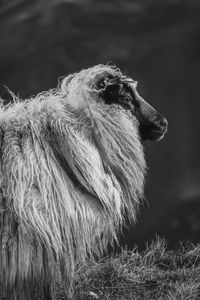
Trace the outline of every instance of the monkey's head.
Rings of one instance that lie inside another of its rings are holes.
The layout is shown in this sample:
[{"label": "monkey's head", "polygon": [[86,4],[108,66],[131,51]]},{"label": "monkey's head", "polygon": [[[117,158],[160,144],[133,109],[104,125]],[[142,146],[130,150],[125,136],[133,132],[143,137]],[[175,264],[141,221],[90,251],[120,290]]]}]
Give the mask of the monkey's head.
[{"label": "monkey's head", "polygon": [[123,76],[116,77],[111,75],[103,78],[97,83],[97,87],[100,90],[99,95],[105,102],[107,104],[118,104],[126,110],[131,112],[131,114],[135,116],[139,122],[139,129],[140,135],[142,140],[149,140],[158,141],[162,139],[167,131],[168,122],[164,116],[158,112],[139,95],[137,91],[137,82],[130,78]]},{"label": "monkey's head", "polygon": [[137,91],[137,81],[134,81],[133,79],[123,75],[120,70],[113,67],[100,65],[82,71],[69,77],[64,83],[66,86],[67,93],[70,93],[70,97],[73,101],[72,105],[77,108],[85,107],[87,100],[84,94],[91,93],[97,97],[91,97],[92,101],[100,101],[109,106],[115,105],[117,107],[122,108],[137,119],[139,123],[139,131],[141,140],[147,140],[158,141],[162,139],[167,131],[168,123],[165,117],[158,112],[139,95]]}]

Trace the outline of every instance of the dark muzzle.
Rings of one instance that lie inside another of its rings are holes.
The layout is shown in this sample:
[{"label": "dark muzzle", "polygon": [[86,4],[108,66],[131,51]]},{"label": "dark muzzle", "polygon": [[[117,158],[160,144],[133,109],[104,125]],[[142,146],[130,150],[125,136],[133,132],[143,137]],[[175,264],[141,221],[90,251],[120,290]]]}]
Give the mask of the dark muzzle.
[{"label": "dark muzzle", "polygon": [[135,114],[139,122],[139,127],[140,133],[142,140],[151,140],[158,141],[162,139],[167,131],[168,125],[168,123],[166,119],[163,115],[158,112],[141,97],[136,92],[135,99],[135,101],[137,104],[135,108]]}]

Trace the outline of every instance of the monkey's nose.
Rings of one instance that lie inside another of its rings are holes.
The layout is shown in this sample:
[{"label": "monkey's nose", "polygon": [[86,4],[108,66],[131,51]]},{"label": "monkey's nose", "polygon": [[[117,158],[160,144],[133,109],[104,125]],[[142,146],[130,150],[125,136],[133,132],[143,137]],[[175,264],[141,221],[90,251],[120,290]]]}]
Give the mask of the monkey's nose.
[{"label": "monkey's nose", "polygon": [[163,129],[166,129],[167,130],[168,125],[168,121],[167,120],[164,116],[160,115],[158,115],[160,116],[156,118],[155,123],[157,126]]}]

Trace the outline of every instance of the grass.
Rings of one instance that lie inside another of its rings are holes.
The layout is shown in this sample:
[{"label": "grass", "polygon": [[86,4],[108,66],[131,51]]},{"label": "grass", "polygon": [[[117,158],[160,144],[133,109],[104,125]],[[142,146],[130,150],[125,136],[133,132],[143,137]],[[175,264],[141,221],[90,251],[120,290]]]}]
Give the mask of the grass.
[{"label": "grass", "polygon": [[88,261],[85,266],[77,270],[75,277],[75,300],[104,299],[114,299],[127,300],[132,299],[136,300],[143,299],[153,300],[154,299],[173,300],[182,299],[187,300],[200,299],[200,245],[195,246],[192,244],[184,246],[182,245],[175,251],[170,251],[166,249],[166,241],[158,239],[147,246],[145,251],[139,253],[136,248],[132,251],[122,250],[121,254],[104,258],[99,261]]},{"label": "grass", "polygon": [[[120,254],[108,256],[96,261],[92,260],[88,260],[86,264],[75,271],[74,294],[73,300],[93,300],[97,299],[108,300],[175,300],[196,300],[200,299],[200,244],[195,245],[193,244],[182,245],[175,251],[167,250],[167,243],[163,240],[158,238],[149,244],[143,252],[139,252],[136,248],[131,251],[123,249]],[[58,300],[65,299],[63,292],[58,290]],[[2,285],[0,285],[0,299],[9,300],[3,296]]]}]

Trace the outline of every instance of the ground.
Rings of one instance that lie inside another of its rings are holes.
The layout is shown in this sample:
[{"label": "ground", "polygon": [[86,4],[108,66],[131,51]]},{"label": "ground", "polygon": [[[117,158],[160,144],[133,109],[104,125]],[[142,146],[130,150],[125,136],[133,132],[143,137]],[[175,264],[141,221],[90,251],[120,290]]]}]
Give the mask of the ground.
[{"label": "ground", "polygon": [[75,281],[75,300],[101,299],[126,300],[132,299],[137,300],[152,299],[172,300],[185,299],[183,300],[199,299],[200,295],[200,245],[180,245],[176,251],[170,251],[166,249],[167,244],[164,240],[158,239],[146,247],[145,251],[139,253],[136,247],[133,251],[122,250],[121,254],[113,256],[109,256],[97,262],[89,261],[86,266],[77,270]]}]

